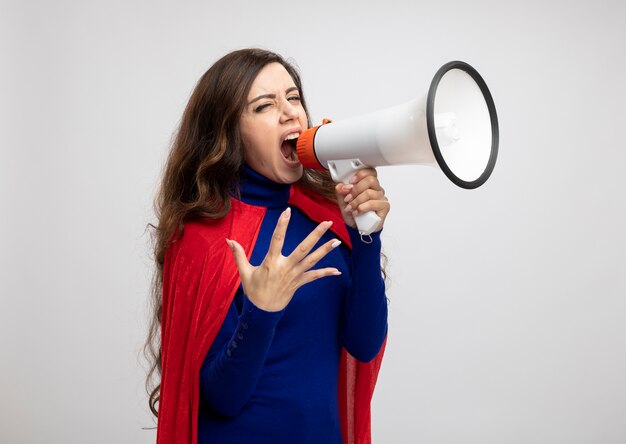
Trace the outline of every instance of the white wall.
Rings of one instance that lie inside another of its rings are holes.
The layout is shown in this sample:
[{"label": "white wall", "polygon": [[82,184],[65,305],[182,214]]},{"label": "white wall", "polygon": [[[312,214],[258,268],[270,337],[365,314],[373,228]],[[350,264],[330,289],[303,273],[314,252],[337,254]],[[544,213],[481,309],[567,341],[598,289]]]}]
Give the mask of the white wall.
[{"label": "white wall", "polygon": [[153,220],[151,203],[172,134],[195,82],[219,56],[245,46],[262,46],[294,58],[301,69],[313,119],[342,118],[394,105],[425,93],[435,69],[451,59],[465,60],[477,68],[487,81],[498,108],[501,130],[500,159],[487,185],[472,192],[455,188],[438,170],[421,167],[381,168],[380,174],[393,208],[383,235],[392,279],[388,349],[373,403],[373,434],[376,443],[626,443],[626,323],[626,225],[624,117],[626,65],[626,4],[621,1],[568,2],[562,1],[312,2],[305,6],[294,2],[90,1],[27,2],[2,0],[0,16],[0,181],[2,246],[0,253],[0,442],[15,443],[151,443],[155,432],[140,429],[152,424],[143,392],[143,371],[137,357],[145,335],[146,304],[152,265],[145,225]]}]

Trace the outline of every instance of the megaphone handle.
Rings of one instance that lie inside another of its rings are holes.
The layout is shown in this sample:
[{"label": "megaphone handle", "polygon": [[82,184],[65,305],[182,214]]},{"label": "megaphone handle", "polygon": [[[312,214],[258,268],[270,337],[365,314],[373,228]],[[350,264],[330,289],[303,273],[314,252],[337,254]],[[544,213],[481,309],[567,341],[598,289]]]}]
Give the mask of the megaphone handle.
[{"label": "megaphone handle", "polygon": [[[339,160],[328,161],[329,170],[334,181],[349,184],[351,179],[352,179],[358,170],[366,168],[368,167],[358,159],[343,159]],[[380,223],[381,219],[374,211],[368,211],[368,212],[360,214],[355,217],[355,221],[358,229],[361,235],[369,235],[377,228]]]},{"label": "megaphone handle", "polygon": [[380,223],[381,219],[374,211],[368,211],[368,212],[360,214],[355,217],[355,221],[360,234],[363,235],[369,235],[377,228]]}]

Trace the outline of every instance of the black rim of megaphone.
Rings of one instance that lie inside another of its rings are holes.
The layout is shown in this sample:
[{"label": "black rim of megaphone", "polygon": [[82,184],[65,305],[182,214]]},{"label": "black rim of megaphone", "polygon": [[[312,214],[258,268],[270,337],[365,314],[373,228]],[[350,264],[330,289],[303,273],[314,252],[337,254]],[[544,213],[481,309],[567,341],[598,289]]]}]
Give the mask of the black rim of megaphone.
[{"label": "black rim of megaphone", "polygon": [[[473,189],[478,187],[485,183],[490,176],[495,166],[498,151],[499,137],[499,132],[497,116],[495,106],[489,90],[485,82],[479,74],[473,67],[466,63],[461,61],[451,61],[442,66],[435,75],[431,83],[428,94],[426,111],[428,133],[431,146],[436,159],[440,167],[449,179],[458,186],[467,189]],[[492,143],[490,157],[484,172],[475,181],[465,181],[455,175],[446,163],[439,147],[435,131],[434,112],[434,105],[436,93],[439,83],[443,76],[452,69],[459,69],[464,71],[472,77],[479,87],[483,95],[487,105],[491,120],[492,136]]]}]

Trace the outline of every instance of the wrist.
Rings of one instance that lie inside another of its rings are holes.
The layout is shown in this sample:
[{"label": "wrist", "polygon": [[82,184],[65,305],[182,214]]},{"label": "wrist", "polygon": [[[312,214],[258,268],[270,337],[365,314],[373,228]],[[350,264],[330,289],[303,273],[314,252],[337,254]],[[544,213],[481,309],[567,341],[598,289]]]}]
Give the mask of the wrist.
[{"label": "wrist", "polygon": [[286,306],[282,304],[273,301],[265,302],[259,297],[253,298],[246,294],[244,294],[244,311],[246,308],[251,312],[255,311],[263,313],[278,313],[283,312]]}]

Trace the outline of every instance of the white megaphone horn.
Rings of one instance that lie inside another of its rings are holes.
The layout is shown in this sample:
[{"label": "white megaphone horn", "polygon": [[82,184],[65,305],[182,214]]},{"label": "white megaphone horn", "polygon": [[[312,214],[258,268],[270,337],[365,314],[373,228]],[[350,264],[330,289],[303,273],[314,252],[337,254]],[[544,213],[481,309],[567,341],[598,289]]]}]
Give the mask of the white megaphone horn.
[{"label": "white megaphone horn", "polygon": [[[494,102],[484,81],[475,69],[465,62],[453,61],[442,66],[435,75],[426,96],[410,102],[369,114],[331,123],[325,119],[324,124],[305,130],[297,141],[298,158],[304,167],[329,170],[334,181],[347,183],[359,169],[378,166],[410,164],[427,165],[438,165],[452,182],[466,190],[480,187],[491,176],[497,157],[499,138],[497,117]],[[357,227],[362,235],[371,234],[379,225],[380,219],[373,210],[356,216]]]}]

